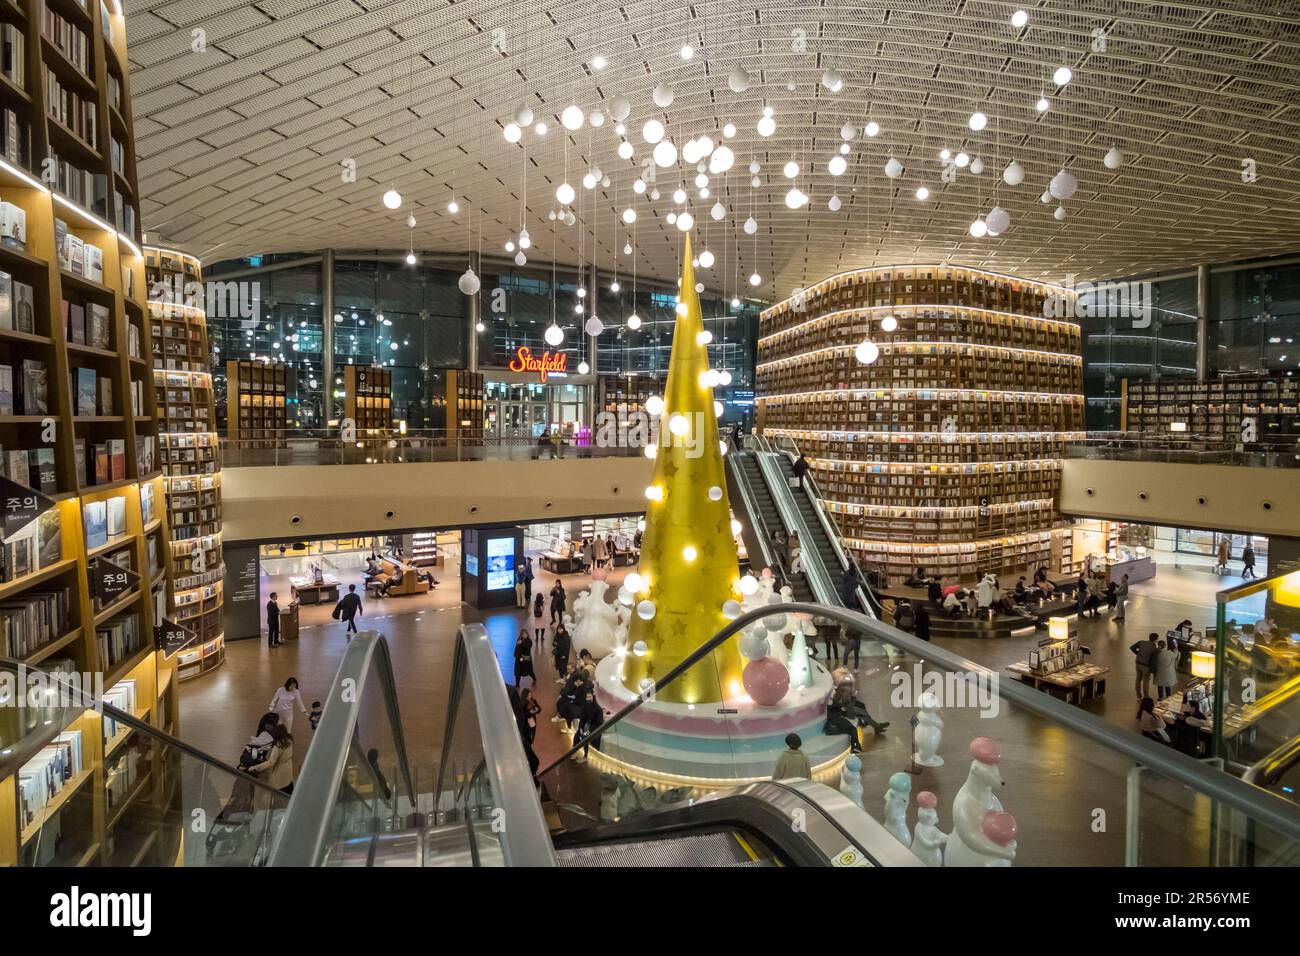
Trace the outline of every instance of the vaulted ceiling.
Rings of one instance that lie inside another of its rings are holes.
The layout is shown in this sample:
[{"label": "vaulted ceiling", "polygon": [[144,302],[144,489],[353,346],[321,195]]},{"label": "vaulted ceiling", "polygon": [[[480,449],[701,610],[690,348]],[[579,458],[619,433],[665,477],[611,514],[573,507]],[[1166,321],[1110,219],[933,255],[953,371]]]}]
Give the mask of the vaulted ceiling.
[{"label": "vaulted ceiling", "polygon": [[[835,271],[860,265],[946,260],[1039,277],[1105,277],[1300,249],[1300,2],[1091,0],[871,2],[636,2],[508,3],[495,0],[126,0],[143,224],[147,233],[211,260],[275,251],[376,248],[495,252],[527,226],[532,265],[583,262],[666,277],[676,275],[682,235],[667,214],[692,211],[696,246],[708,245],[718,264],[701,278],[715,289],[777,297]],[[658,118],[678,147],[703,134],[734,149],[736,164],[699,199],[694,167],[661,168],[643,196],[632,188],[651,152],[641,127]],[[615,121],[568,132],[558,118],[569,103],[606,115],[620,94],[631,103],[625,131],[635,155],[620,159]],[[502,132],[523,102],[551,129],[508,143]],[[967,227],[996,204],[1010,213],[1010,226],[995,237],[973,238]],[[574,227],[551,221],[556,187],[567,179],[577,190]],[[1078,191],[1064,203],[1039,201],[1048,181],[1063,167],[1078,177]],[[787,209],[784,165],[793,158],[803,167],[796,183],[810,198],[802,209]],[[955,182],[943,180],[943,149],[980,160],[982,175],[955,166]],[[1013,158],[1026,170],[1023,184],[1009,187],[998,174]],[[846,173],[827,172],[851,125]],[[745,93],[732,92],[728,78],[739,65],[753,78]],[[755,131],[766,102],[777,129],[769,138]],[[667,109],[654,104],[652,90],[662,82],[675,94]],[[594,166],[610,183],[586,190],[580,180]],[[380,195],[395,185],[404,203],[387,210]],[[843,77],[838,94],[821,83],[828,68]],[[1113,145],[1124,155],[1117,170],[1102,161]],[[883,171],[891,155],[905,168],[896,180]],[[1058,88],[1052,74],[1064,64],[1073,80]],[[989,118],[979,133],[967,123],[977,109]],[[671,200],[680,182],[691,197],[687,207]],[[1030,15],[1023,28],[1010,22],[1019,7]],[[751,186],[750,161],[758,161],[760,187]],[[721,222],[709,216],[715,201],[727,208]],[[629,206],[638,213],[634,227],[620,217]],[[752,215],[759,229],[749,236],[741,225]]]}]

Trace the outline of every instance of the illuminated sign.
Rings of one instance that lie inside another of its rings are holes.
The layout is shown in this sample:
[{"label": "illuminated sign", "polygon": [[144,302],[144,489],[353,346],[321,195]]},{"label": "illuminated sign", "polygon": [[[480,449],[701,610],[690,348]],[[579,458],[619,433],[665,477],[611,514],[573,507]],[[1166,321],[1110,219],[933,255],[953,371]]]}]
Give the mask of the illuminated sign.
[{"label": "illuminated sign", "polygon": [[546,382],[549,374],[567,372],[568,353],[547,351],[538,356],[533,354],[527,346],[520,346],[517,351],[516,357],[507,365],[511,371],[537,373],[542,383]]}]

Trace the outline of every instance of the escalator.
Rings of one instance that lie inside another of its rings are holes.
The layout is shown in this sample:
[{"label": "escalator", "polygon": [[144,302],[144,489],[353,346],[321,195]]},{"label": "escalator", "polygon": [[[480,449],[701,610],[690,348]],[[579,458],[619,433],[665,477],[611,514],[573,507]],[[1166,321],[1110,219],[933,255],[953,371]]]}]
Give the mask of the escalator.
[{"label": "escalator", "polygon": [[791,574],[772,542],[773,534],[778,531],[788,535],[790,531],[783,520],[762,472],[756,452],[736,450],[725,458],[727,469],[729,499],[735,512],[740,516],[742,523],[742,539],[750,556],[750,567],[756,571],[764,566],[778,569],[791,588],[795,600],[805,602],[816,599],[805,574]]}]

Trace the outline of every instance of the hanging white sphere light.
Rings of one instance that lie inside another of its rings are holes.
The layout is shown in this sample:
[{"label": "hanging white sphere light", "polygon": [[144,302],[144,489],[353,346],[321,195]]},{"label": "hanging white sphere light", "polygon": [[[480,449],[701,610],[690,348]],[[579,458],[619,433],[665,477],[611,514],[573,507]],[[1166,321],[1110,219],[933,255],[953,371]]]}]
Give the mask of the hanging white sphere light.
[{"label": "hanging white sphere light", "polygon": [[670,167],[676,163],[678,152],[674,144],[668,139],[663,139],[654,147],[653,156],[656,165],[662,168],[666,168]]},{"label": "hanging white sphere light", "polygon": [[867,123],[865,128],[865,132],[868,137],[874,138],[880,133],[880,126],[874,120]]},{"label": "hanging white sphere light", "polygon": [[652,416],[658,416],[663,413],[665,406],[664,399],[660,396],[656,395],[652,395],[645,401],[645,408],[648,414]]},{"label": "hanging white sphere light", "polygon": [[646,189],[646,185],[643,179],[637,178],[632,184],[634,192],[639,195],[644,193]]},{"label": "hanging white sphere light", "polygon": [[554,347],[558,346],[564,341],[564,334],[562,329],[554,322],[545,330],[544,337],[546,343]]},{"label": "hanging white sphere light", "polygon": [[571,227],[576,224],[576,217],[572,210],[567,210],[564,215],[564,221],[567,226]]},{"label": "hanging white sphere light", "polygon": [[847,143],[842,143],[839,149],[840,154],[846,156],[850,153],[851,149],[850,144],[846,142]]},{"label": "hanging white sphere light", "polygon": [[809,197],[795,186],[785,195],[785,203],[789,209],[797,209],[806,204]]},{"label": "hanging white sphere light", "polygon": [[470,296],[474,295],[479,291],[481,284],[479,277],[476,275],[472,268],[468,268],[458,279],[458,288],[465,295]]},{"label": "hanging white sphere light", "polygon": [[752,216],[747,219],[743,225],[744,232],[749,235],[754,235],[758,230],[758,223]]},{"label": "hanging white sphere light", "polygon": [[568,205],[572,203],[576,196],[574,188],[566,182],[562,182],[557,188],[555,194],[557,201],[563,205]]},{"label": "hanging white sphere light", "polygon": [[737,132],[737,129],[734,123],[728,122],[723,127],[722,131],[725,138],[729,139],[734,138]]},{"label": "hanging white sphere light", "polygon": [[673,102],[675,94],[671,87],[664,83],[660,83],[653,89],[652,98],[656,105],[662,108],[667,108]]},{"label": "hanging white sphere light", "polygon": [[1073,76],[1072,70],[1066,66],[1061,66],[1055,70],[1053,77],[1054,83],[1058,86],[1065,86],[1072,80]]},{"label": "hanging white sphere light", "polygon": [[692,137],[683,146],[681,150],[682,161],[688,165],[693,165],[699,160],[698,145],[696,138]]},{"label": "hanging white sphere light", "polygon": [[634,331],[639,329],[642,323],[640,317],[635,312],[628,317],[626,323],[628,328]]},{"label": "hanging white sphere light", "polygon": [[762,136],[769,137],[776,131],[776,123],[772,116],[768,115],[764,115],[759,120],[756,125],[757,132]]},{"label": "hanging white sphere light", "polygon": [[585,117],[582,109],[575,104],[571,104],[562,111],[560,118],[563,126],[570,131],[576,131],[582,127]]},{"label": "hanging white sphere light", "polygon": [[603,321],[593,315],[586,322],[584,327],[588,336],[595,337],[599,336],[603,332],[604,326]]},{"label": "hanging white sphere light", "polygon": [[690,212],[682,212],[677,219],[677,227],[684,232],[688,231],[694,226],[694,219]]},{"label": "hanging white sphere light", "polygon": [[841,128],[840,133],[843,140],[848,141],[852,140],[856,134],[856,127],[850,123],[845,123]]},{"label": "hanging white sphere light", "polygon": [[1050,101],[1045,97],[1040,97],[1035,104],[1036,111],[1041,113],[1047,111],[1050,107]]},{"label": "hanging white sphere light", "polygon": [[1029,15],[1025,10],[1016,10],[1011,17],[1011,23],[1014,28],[1018,29],[1022,28],[1028,23]]},{"label": "hanging white sphere light", "polygon": [[585,375],[589,373],[590,369],[590,365],[584,360],[578,363],[577,370],[580,375]]},{"label": "hanging white sphere light", "polygon": [[1052,200],[1051,192],[1048,190],[1046,188],[1040,196],[1040,201],[1044,204],[1050,204]]},{"label": "hanging white sphere light", "polygon": [[611,281],[610,290],[613,293],[618,293],[621,288],[621,284],[617,280]]},{"label": "hanging white sphere light", "polygon": [[625,160],[631,160],[634,154],[634,148],[630,142],[623,140],[619,145],[617,149],[617,153],[619,157]]},{"label": "hanging white sphere light", "polygon": [[981,175],[984,169],[984,165],[982,161],[978,156],[972,160],[969,168],[971,173],[975,175]]},{"label": "hanging white sphere light", "polygon": [[505,251],[509,253],[513,253],[516,248],[514,241],[510,240],[505,243],[504,246]]},{"label": "hanging white sphere light", "polygon": [[969,232],[972,237],[980,238],[988,234],[988,227],[983,218],[977,218],[969,225]]},{"label": "hanging white sphere light", "polygon": [[590,124],[593,128],[602,128],[605,122],[605,115],[599,110],[595,110],[589,115],[588,120]]},{"label": "hanging white sphere light", "polygon": [[728,84],[732,92],[739,94],[747,91],[751,84],[751,79],[750,75],[743,67],[737,66],[731,72],[728,79]]},{"label": "hanging white sphere light", "polygon": [[885,174],[892,179],[897,179],[903,174],[904,169],[901,163],[895,157],[890,157],[884,168]]},{"label": "hanging white sphere light", "polygon": [[1054,199],[1067,200],[1073,196],[1078,186],[1077,178],[1067,170],[1061,169],[1052,179],[1049,184],[1049,190]]},{"label": "hanging white sphere light", "polygon": [[517,125],[521,127],[527,127],[533,123],[534,115],[532,108],[526,103],[520,103],[517,107],[514,114],[514,120]]},{"label": "hanging white sphere light", "polygon": [[879,348],[875,343],[870,340],[864,340],[855,349],[855,357],[858,362],[863,365],[869,365],[875,362],[878,358],[880,353]]},{"label": "hanging white sphere light", "polygon": [[391,188],[383,194],[382,200],[384,205],[389,209],[396,209],[400,207],[402,200],[400,193],[394,188]]},{"label": "hanging white sphere light", "polygon": [[827,204],[830,211],[834,212],[838,211],[842,206],[842,200],[836,195],[832,195],[829,199]]},{"label": "hanging white sphere light", "polygon": [[708,269],[712,267],[715,261],[715,256],[710,250],[704,249],[699,256],[699,264],[701,268]]},{"label": "hanging white sphere light", "polygon": [[626,97],[620,94],[611,98],[609,105],[610,114],[617,122],[621,122],[627,119],[631,109],[630,103]]},{"label": "hanging white sphere light", "polygon": [[665,131],[663,125],[658,119],[649,119],[644,123],[642,133],[643,139],[646,143],[651,145],[659,143],[663,139]]},{"label": "hanging white sphere light", "polygon": [[680,49],[679,54],[681,59],[685,61],[693,59],[695,55],[695,48],[689,44],[685,44]]},{"label": "hanging white sphere light", "polygon": [[674,191],[672,198],[674,202],[680,205],[686,202],[688,197],[686,193],[683,189],[679,188]]},{"label": "hanging white sphere light", "polygon": [[699,173],[695,178],[694,182],[697,189],[705,190],[709,182],[708,176],[703,173]]},{"label": "hanging white sphere light", "polygon": [[676,223],[677,218],[677,214],[674,212],[669,212],[666,216],[666,220],[667,224],[672,225]]},{"label": "hanging white sphere light", "polygon": [[531,238],[526,227],[522,228],[521,229],[519,237],[519,245],[521,249],[527,249],[531,247]]},{"label": "hanging white sphere light", "polygon": [[1058,206],[1053,214],[1055,219],[1062,222],[1066,217],[1066,209],[1062,206]]},{"label": "hanging white sphere light", "polygon": [[843,89],[843,80],[841,74],[834,67],[827,67],[822,74],[821,82],[822,86],[832,93],[837,94]]},{"label": "hanging white sphere light", "polygon": [[799,175],[800,169],[799,164],[793,160],[789,160],[783,167],[783,173],[787,178],[794,179]]},{"label": "hanging white sphere light", "polygon": [[576,291],[576,294],[579,299],[585,298],[587,294],[587,289],[583,286],[579,286]]},{"label": "hanging white sphere light", "polygon": [[847,160],[841,155],[836,155],[829,160],[827,166],[828,172],[833,176],[840,176],[847,170]]},{"label": "hanging white sphere light", "polygon": [[1012,160],[1004,170],[1003,175],[1003,179],[1006,184],[1010,186],[1016,186],[1022,183],[1025,177],[1025,172],[1023,168],[1017,161]]},{"label": "hanging white sphere light", "polygon": [[635,210],[630,207],[624,210],[622,214],[622,219],[624,223],[630,225],[634,223],[637,218],[637,214]]},{"label": "hanging white sphere light", "polygon": [[697,344],[703,345],[707,345],[711,343],[713,339],[712,332],[706,329],[697,333],[696,338]]},{"label": "hanging white sphere light", "polygon": [[985,218],[986,225],[990,233],[1000,234],[1006,231],[1009,225],[1010,219],[1009,213],[999,206],[995,206],[990,211]]},{"label": "hanging white sphere light", "polygon": [[970,156],[964,152],[959,152],[954,159],[954,164],[959,168],[964,168],[968,166],[970,162]]},{"label": "hanging white sphere light", "polygon": [[[410,251],[406,256],[405,260],[408,265],[415,265],[417,260],[413,251]],[[294,344],[294,350],[298,350],[298,345]]]},{"label": "hanging white sphere light", "polygon": [[715,145],[712,139],[707,135],[702,135],[696,139],[699,160],[709,157],[715,149]]},{"label": "hanging white sphere light", "polygon": [[977,132],[982,130],[988,125],[988,119],[987,115],[980,111],[976,111],[969,116],[968,124],[970,129]]},{"label": "hanging white sphere light", "polygon": [[894,332],[898,326],[897,318],[892,315],[885,315],[880,322],[880,327],[883,332],[890,333]]},{"label": "hanging white sphere light", "polygon": [[518,143],[522,137],[522,130],[516,123],[510,122],[505,125],[503,129],[503,135],[506,140],[511,143]]},{"label": "hanging white sphere light", "polygon": [[709,160],[709,171],[715,175],[720,175],[730,170],[734,164],[735,159],[734,152],[728,147],[720,144],[712,153]]},{"label": "hanging white sphere light", "polygon": [[407,218],[407,222],[408,228],[414,228],[416,224],[416,219],[413,214],[409,214]]},{"label": "hanging white sphere light", "polygon": [[919,201],[924,201],[928,199],[930,195],[930,191],[927,186],[921,185],[915,190],[915,198]]},{"label": "hanging white sphere light", "polygon": [[548,125],[543,121],[538,121],[534,128],[535,133],[540,137],[544,137],[547,133],[549,129]]},{"label": "hanging white sphere light", "polygon": [[760,285],[762,280],[760,275],[756,272],[751,274],[748,281],[750,285],[756,287]]},{"label": "hanging white sphere light", "polygon": [[952,155],[951,150],[944,148],[939,151],[938,156],[939,159],[946,164],[951,160]]},{"label": "hanging white sphere light", "polygon": [[632,253],[632,247],[630,243],[625,243],[625,246],[623,248],[623,254],[626,256],[630,256]]},{"label": "hanging white sphere light", "polygon": [[757,176],[753,176],[750,181],[753,188],[759,188],[762,183],[761,179]]},{"label": "hanging white sphere light", "polygon": [[583,186],[588,189],[594,189],[598,181],[593,172],[589,171],[584,176],[582,182]]},{"label": "hanging white sphere light", "polygon": [[1118,147],[1112,146],[1103,158],[1103,162],[1106,168],[1114,170],[1122,166],[1124,157]]},{"label": "hanging white sphere light", "polygon": [[726,208],[719,200],[711,207],[710,214],[711,218],[716,221],[720,221],[724,219],[726,215]]}]

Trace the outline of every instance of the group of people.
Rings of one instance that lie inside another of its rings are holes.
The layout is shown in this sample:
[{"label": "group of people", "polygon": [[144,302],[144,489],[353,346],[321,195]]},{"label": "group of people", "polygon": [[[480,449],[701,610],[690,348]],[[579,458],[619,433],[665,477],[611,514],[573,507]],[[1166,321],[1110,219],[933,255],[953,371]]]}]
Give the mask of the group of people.
[{"label": "group of people", "polygon": [[1129,591],[1129,576],[1125,573],[1119,581],[1108,580],[1104,571],[1089,572],[1085,570],[1080,573],[1075,585],[1076,589],[1075,595],[1077,612],[1080,619],[1090,615],[1095,618],[1099,616],[1103,602],[1109,611],[1114,611],[1113,622],[1120,623],[1124,621]]},{"label": "group of people", "polygon": [[295,777],[292,728],[297,711],[307,716],[313,730],[317,727],[323,711],[321,701],[313,701],[309,711],[304,704],[297,679],[290,676],[275,693],[266,712],[259,721],[256,732],[244,747],[239,760],[239,768],[286,795],[292,795]]},{"label": "group of people", "polygon": [[[1231,558],[1231,547],[1228,538],[1221,538],[1218,545],[1215,568],[1216,573],[1223,574],[1228,573],[1228,568]],[[1242,567],[1241,576],[1245,578],[1253,578],[1257,576],[1255,570],[1255,554],[1252,547],[1248,542],[1243,548],[1241,556]]]}]

